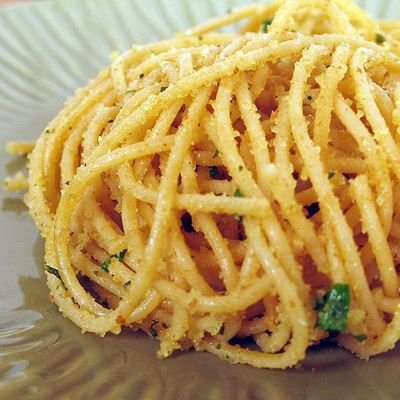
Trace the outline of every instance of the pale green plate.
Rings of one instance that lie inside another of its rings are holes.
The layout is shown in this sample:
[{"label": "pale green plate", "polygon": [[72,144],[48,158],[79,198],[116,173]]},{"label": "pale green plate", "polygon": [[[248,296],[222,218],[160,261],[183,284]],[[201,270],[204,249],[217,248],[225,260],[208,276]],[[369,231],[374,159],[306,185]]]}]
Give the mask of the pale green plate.
[{"label": "pale green plate", "polygon": [[[321,347],[311,350],[301,368],[284,371],[259,370],[244,366],[233,366],[210,355],[190,352],[160,362],[156,357],[157,343],[141,335],[128,332],[102,339],[92,335],[82,335],[72,323],[62,317],[47,299],[48,293],[43,274],[42,243],[20,198],[1,191],[0,334],[0,399],[129,399],[142,400],[227,399],[248,400],[265,399],[278,400],[295,399],[334,400],[338,399],[381,400],[400,399],[400,349],[364,362],[337,348]],[[170,36],[174,33],[250,0],[57,0],[31,3],[0,9],[0,150],[9,139],[35,139],[75,88],[82,85],[108,62],[108,55],[113,50],[126,50],[134,42],[145,43]],[[376,16],[400,18],[400,1],[387,1],[360,1]],[[0,180],[23,166],[23,160],[15,160],[1,151]]]}]

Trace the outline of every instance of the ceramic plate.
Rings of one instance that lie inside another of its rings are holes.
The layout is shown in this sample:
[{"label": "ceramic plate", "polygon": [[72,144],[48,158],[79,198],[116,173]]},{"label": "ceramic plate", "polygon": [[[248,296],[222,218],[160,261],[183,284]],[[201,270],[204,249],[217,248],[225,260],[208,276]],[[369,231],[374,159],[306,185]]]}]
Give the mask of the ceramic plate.
[{"label": "ceramic plate", "polygon": [[[292,399],[323,400],[338,399],[387,400],[400,398],[398,375],[400,368],[400,349],[364,362],[339,349],[327,346],[312,349],[299,368],[285,371],[258,370],[247,366],[233,366],[207,354],[189,352],[161,361],[156,358],[157,343],[142,335],[128,332],[102,339],[90,334],[82,335],[77,327],[62,317],[48,300],[43,270],[43,244],[19,196],[1,192],[0,338],[0,399],[129,399],[141,400],[228,399],[268,399],[277,400]],[[225,13],[229,8],[249,3],[249,0],[56,0],[21,4],[0,9],[0,149],[9,140],[35,139],[76,88],[83,85],[109,62],[108,57],[111,51],[128,49],[133,42],[144,43],[168,37],[212,16]],[[359,1],[375,16],[400,18],[400,1]],[[1,150],[0,180],[24,166],[24,160],[10,157]]]}]

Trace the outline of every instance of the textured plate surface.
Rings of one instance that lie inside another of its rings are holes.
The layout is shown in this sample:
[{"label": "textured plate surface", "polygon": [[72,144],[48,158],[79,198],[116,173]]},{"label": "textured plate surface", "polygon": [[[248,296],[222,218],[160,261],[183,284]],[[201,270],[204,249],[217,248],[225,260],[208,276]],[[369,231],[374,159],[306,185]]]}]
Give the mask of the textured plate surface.
[{"label": "textured plate surface", "polygon": [[[400,349],[364,362],[339,349],[327,347],[312,349],[300,368],[286,371],[257,370],[247,366],[232,366],[210,355],[197,353],[180,354],[163,361],[156,360],[157,343],[139,334],[125,332],[119,336],[108,336],[103,339],[90,335],[82,335],[74,325],[62,317],[47,299],[48,293],[43,274],[43,245],[20,198],[6,193],[1,188],[0,237],[1,261],[0,298],[0,399],[126,399],[145,400],[224,399],[321,400],[340,399],[387,400],[400,398],[398,375],[400,368]],[[22,4],[0,9],[0,150],[1,158],[0,179],[19,170],[25,162],[6,156],[3,149],[8,140],[35,139],[61,107],[65,99],[108,63],[108,56],[112,50],[126,50],[133,42],[143,43],[168,37],[212,16],[224,13],[229,8],[252,2],[247,0],[57,0]],[[360,1],[374,16],[400,18],[400,1],[387,1]]]}]

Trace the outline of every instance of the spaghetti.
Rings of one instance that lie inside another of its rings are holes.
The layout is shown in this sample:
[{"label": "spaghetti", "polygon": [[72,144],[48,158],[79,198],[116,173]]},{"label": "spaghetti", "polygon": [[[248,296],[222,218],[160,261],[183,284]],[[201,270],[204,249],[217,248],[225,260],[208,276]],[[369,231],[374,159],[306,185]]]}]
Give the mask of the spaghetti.
[{"label": "spaghetti", "polygon": [[[293,366],[304,358],[308,347],[329,336],[363,359],[393,349],[400,336],[400,306],[398,269],[400,262],[400,102],[398,34],[392,23],[377,23],[348,0],[280,0],[268,5],[259,4],[235,11],[168,41],[137,47],[114,58],[112,65],[77,93],[41,135],[30,157],[28,205],[44,238],[47,280],[52,298],[62,312],[83,330],[101,335],[120,332],[123,326],[143,331],[160,340],[159,357],[167,357],[177,349],[205,350],[233,363],[246,363],[256,367],[283,368]],[[241,21],[243,30],[237,34],[216,33],[219,28]]]}]

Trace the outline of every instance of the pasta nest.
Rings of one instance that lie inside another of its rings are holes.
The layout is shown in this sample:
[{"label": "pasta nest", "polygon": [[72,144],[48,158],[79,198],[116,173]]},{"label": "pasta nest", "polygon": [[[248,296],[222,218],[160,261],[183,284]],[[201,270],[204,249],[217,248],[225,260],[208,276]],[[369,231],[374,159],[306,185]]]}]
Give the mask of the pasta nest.
[{"label": "pasta nest", "polygon": [[[308,346],[327,336],[328,332],[316,326],[318,316],[314,302],[336,282],[350,285],[351,294],[348,330],[338,337],[341,344],[364,358],[388,349],[396,343],[400,320],[394,304],[398,296],[398,279],[395,266],[399,263],[400,227],[399,70],[398,58],[384,46],[345,33],[312,35],[277,30],[266,33],[181,35],[172,40],[144,46],[136,46],[124,54],[115,55],[111,66],[76,94],[42,134],[30,158],[29,203],[32,214],[46,241],[46,259],[50,294],[62,312],[84,330],[104,336],[108,332],[118,333],[123,326],[142,330],[160,340],[159,356],[166,357],[177,349],[194,348],[209,351],[231,361],[278,368],[288,367],[303,359]],[[361,344],[355,338],[358,334],[367,336]]]}]

